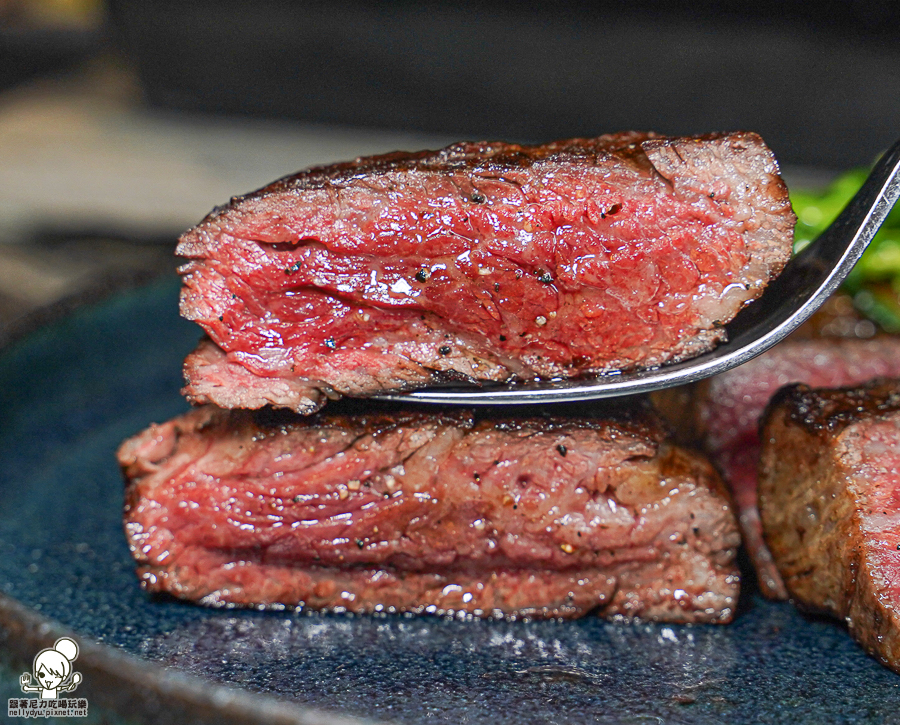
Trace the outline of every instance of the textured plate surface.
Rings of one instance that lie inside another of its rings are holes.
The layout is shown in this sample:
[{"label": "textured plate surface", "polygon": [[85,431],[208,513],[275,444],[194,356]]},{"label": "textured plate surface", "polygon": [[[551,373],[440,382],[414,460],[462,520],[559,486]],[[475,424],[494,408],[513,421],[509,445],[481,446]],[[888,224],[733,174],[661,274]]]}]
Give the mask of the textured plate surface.
[{"label": "textured plate surface", "polygon": [[126,654],[149,673],[189,673],[191,686],[204,688],[204,681],[221,683],[286,704],[314,707],[337,714],[406,723],[792,723],[900,723],[900,678],[865,655],[837,623],[800,616],[789,604],[771,604],[748,592],[736,622],[729,626],[620,625],[589,619],[572,622],[484,622],[396,616],[370,617],[205,609],[167,599],[150,599],[138,586],[121,529],[122,481],[112,454],[121,439],[187,409],[179,394],[181,361],[198,339],[198,328],[177,318],[178,280],[168,279],[84,308],[18,341],[0,354],[0,593],[88,641]]}]

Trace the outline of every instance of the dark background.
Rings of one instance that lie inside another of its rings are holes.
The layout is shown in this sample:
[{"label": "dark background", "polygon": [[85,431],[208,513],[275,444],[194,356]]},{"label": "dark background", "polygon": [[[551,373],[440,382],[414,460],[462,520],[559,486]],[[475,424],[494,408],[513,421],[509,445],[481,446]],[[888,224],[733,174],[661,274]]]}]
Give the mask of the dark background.
[{"label": "dark background", "polygon": [[247,114],[351,125],[437,132],[458,137],[535,141],[629,129],[677,133],[746,129],[760,131],[783,162],[837,169],[865,163],[900,136],[900,4],[883,0],[815,3],[805,2],[523,2],[472,0],[465,2],[332,2],[113,0],[108,5],[110,38],[137,67],[148,101],[159,108],[232,114]]}]

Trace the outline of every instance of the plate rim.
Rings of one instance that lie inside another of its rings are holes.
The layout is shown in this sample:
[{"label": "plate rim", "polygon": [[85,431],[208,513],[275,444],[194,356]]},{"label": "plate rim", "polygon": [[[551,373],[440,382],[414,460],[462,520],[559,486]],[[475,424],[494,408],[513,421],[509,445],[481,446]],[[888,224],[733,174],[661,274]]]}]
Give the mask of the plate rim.
[{"label": "plate rim", "polygon": [[[380,722],[301,705],[266,694],[253,692],[236,685],[228,685],[149,660],[82,635],[0,591],[0,647],[15,666],[29,667],[36,652],[51,647],[62,636],[75,638],[79,645],[79,669],[94,673],[81,686],[98,699],[100,706],[142,722],[159,722],[161,718],[190,718],[189,722],[222,725],[233,723],[267,723],[274,725],[371,725]],[[122,273],[103,276],[83,289],[25,313],[0,331],[0,357],[30,336],[87,308],[100,305],[119,295],[146,288],[173,279],[174,270],[151,269],[129,274]],[[135,698],[142,708],[135,711]],[[147,712],[152,701],[153,713]]]}]

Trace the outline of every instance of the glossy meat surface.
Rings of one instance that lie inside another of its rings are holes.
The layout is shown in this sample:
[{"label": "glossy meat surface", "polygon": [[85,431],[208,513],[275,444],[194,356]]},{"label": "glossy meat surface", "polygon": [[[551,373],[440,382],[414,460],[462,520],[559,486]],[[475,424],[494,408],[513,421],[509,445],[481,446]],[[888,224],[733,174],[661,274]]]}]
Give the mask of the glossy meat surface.
[{"label": "glossy meat surface", "polygon": [[764,594],[773,599],[786,599],[787,593],[764,541],[757,503],[757,473],[760,445],[758,430],[760,416],[771,398],[780,387],[799,382],[815,387],[833,387],[860,384],[877,377],[900,376],[900,339],[888,337],[867,340],[845,339],[789,340],[746,364],[709,380],[699,387],[694,398],[700,435],[705,448],[732,490],[738,510],[743,537]]},{"label": "glossy meat surface", "polygon": [[205,407],[150,429],[124,443],[118,455],[128,482],[125,527],[144,587],[213,605],[306,606],[312,608],[356,611],[464,612],[477,616],[579,616],[595,610],[606,616],[685,622],[725,622],[732,618],[739,585],[734,558],[739,538],[727,496],[712,468],[702,458],[667,444],[655,419],[645,413],[606,419],[518,418],[477,420],[464,411],[453,415],[406,413],[300,418]]},{"label": "glossy meat surface", "polygon": [[182,315],[199,323],[210,337],[185,364],[188,398],[225,407],[257,408],[270,404],[309,414],[327,398],[412,388],[444,380],[496,380],[568,377],[658,365],[700,354],[723,337],[721,326],[777,274],[789,258],[794,217],[774,158],[757,135],[746,133],[679,138],[627,133],[530,147],[499,143],[458,144],[436,152],[398,153],[302,172],[219,208],[182,237],[177,253],[190,259],[183,267]]},{"label": "glossy meat surface", "polygon": [[766,539],[792,599],[806,608],[826,612],[846,621],[851,634],[866,650],[900,673],[900,381],[892,379],[853,389],[813,389],[800,385],[785,387],[773,400],[764,419],[759,493],[761,513]]}]

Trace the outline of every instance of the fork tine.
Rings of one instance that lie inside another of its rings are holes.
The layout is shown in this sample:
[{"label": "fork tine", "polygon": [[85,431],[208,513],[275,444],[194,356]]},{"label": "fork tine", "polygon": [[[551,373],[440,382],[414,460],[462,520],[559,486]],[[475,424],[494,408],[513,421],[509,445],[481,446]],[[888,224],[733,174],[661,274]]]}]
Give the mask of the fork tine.
[{"label": "fork tine", "polygon": [[798,254],[757,300],[749,305],[727,326],[728,340],[713,350],[690,360],[658,368],[628,373],[609,374],[590,379],[547,381],[486,385],[478,388],[461,386],[422,389],[408,393],[378,396],[382,399],[441,404],[475,405],[553,403],[627,396],[694,382],[728,370],[750,360],[779,342],[807,320],[842,283],[871,241],[900,196],[900,144],[899,140],[880,159],[859,191],[830,227],[815,241]]}]

